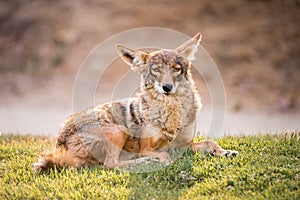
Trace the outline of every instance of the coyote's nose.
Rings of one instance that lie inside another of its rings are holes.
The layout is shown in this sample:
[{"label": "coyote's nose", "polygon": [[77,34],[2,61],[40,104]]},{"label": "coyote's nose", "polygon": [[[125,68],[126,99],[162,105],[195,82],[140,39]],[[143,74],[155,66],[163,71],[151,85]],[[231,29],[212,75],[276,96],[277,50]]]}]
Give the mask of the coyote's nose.
[{"label": "coyote's nose", "polygon": [[169,83],[164,84],[162,86],[162,90],[163,88],[164,92],[168,93],[172,91],[173,87],[173,85]]}]

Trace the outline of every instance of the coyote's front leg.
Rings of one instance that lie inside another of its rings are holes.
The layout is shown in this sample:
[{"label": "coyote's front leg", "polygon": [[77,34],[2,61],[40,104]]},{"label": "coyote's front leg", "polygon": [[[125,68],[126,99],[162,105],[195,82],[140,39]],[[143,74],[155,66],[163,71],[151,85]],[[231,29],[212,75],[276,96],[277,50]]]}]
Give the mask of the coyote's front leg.
[{"label": "coyote's front leg", "polygon": [[164,151],[163,152],[153,151],[145,151],[141,153],[141,156],[149,157],[155,159],[156,159],[160,162],[167,164],[171,164],[173,162],[170,157],[168,153]]},{"label": "coyote's front leg", "polygon": [[207,140],[205,141],[192,143],[190,146],[193,151],[195,151],[207,153],[218,156],[224,156],[228,157],[230,156],[234,156],[238,155],[238,152],[233,150],[226,150],[224,149],[215,142],[211,140]]},{"label": "coyote's front leg", "polygon": [[144,157],[148,157],[159,160],[160,162],[168,164],[172,163],[172,161],[169,155],[166,151],[158,151],[164,149],[168,142],[162,139],[156,140],[154,138],[150,137],[147,138],[141,138],[140,143],[140,156]]}]

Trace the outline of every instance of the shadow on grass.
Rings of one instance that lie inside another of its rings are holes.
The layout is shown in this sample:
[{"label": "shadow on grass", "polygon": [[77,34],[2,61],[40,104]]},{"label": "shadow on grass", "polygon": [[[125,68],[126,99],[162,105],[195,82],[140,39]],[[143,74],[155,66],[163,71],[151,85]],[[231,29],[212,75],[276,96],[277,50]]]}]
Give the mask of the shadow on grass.
[{"label": "shadow on grass", "polygon": [[146,172],[136,173],[131,172],[128,185],[130,189],[129,199],[177,199],[183,191],[193,186],[197,182],[199,182],[199,178],[193,175],[193,163],[194,153],[190,150],[187,149],[180,153],[180,156],[175,159],[171,152],[170,155],[174,161],[171,165],[160,167],[154,166],[154,170]]}]

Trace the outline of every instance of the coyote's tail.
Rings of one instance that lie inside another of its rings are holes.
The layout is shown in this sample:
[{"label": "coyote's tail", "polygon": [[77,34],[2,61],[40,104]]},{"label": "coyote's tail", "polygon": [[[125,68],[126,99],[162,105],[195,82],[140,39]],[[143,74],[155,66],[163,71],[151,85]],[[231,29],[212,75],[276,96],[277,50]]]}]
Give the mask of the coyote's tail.
[{"label": "coyote's tail", "polygon": [[63,153],[57,150],[52,151],[54,152],[47,153],[41,156],[36,163],[33,164],[33,170],[39,172],[43,172],[56,167],[59,169],[59,168],[63,167],[64,159],[65,159]]}]

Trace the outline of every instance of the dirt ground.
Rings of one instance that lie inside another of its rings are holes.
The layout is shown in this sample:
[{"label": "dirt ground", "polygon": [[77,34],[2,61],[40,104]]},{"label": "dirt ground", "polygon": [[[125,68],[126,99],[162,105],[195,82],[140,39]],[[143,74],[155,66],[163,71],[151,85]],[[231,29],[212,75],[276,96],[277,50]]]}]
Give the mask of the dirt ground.
[{"label": "dirt ground", "polygon": [[[15,131],[54,134],[65,117],[73,111],[72,104],[73,85],[79,68],[85,58],[96,45],[112,35],[127,30],[140,27],[159,27],[172,29],[191,36],[200,31],[204,36],[202,45],[209,54],[219,68],[225,84],[227,100],[227,112],[228,118],[226,128],[235,131],[233,127],[239,119],[244,119],[243,125],[248,126],[254,131],[271,128],[265,126],[274,126],[276,130],[287,128],[299,128],[300,89],[300,28],[299,24],[300,16],[300,2],[296,0],[285,1],[277,0],[234,0],[230,1],[190,0],[185,1],[173,0],[156,0],[150,1],[142,0],[120,1],[115,0],[39,1],[24,0],[22,1],[0,1],[0,131],[5,132]],[[98,90],[97,96],[100,102],[105,99],[105,91]],[[209,102],[209,95],[204,86],[202,96],[205,102]],[[258,123],[249,124],[245,123],[250,119]],[[112,74],[107,80],[114,80]],[[108,81],[106,91],[110,90]],[[265,120],[266,124],[258,124]],[[198,81],[200,89],[202,82]]]}]

